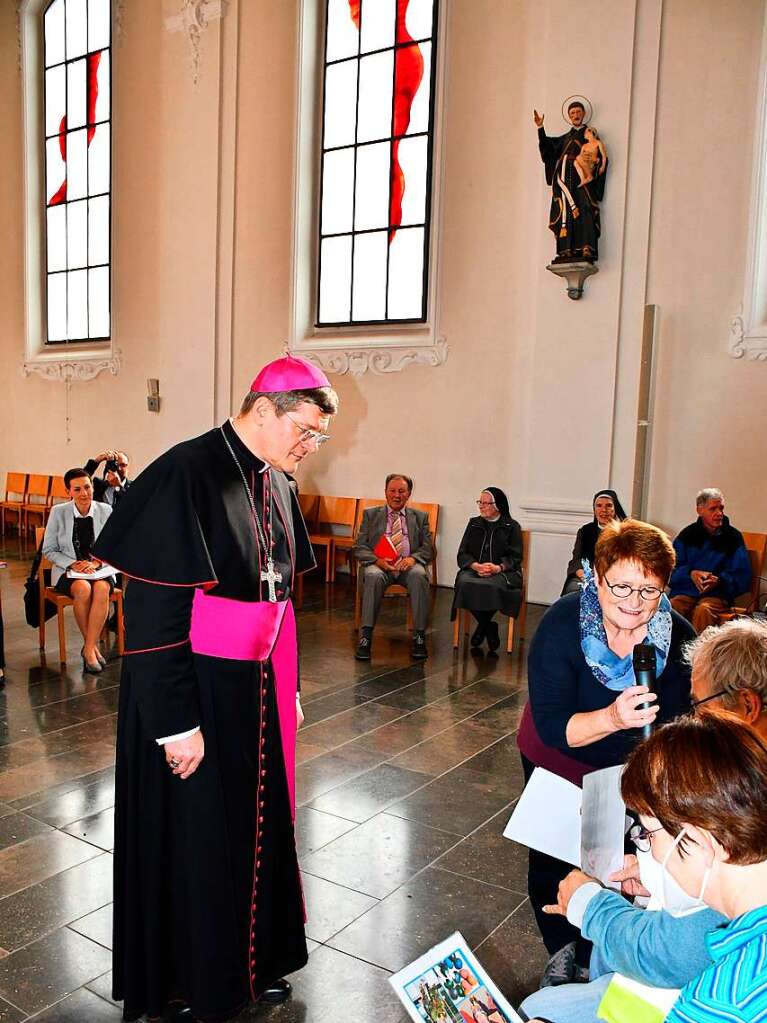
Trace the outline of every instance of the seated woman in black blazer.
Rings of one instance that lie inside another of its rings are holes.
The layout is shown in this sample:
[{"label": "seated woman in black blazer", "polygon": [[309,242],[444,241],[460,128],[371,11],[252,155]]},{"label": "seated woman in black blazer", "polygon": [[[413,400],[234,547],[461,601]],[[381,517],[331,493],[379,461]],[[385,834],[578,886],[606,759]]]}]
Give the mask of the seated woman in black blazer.
[{"label": "seated woman in black blazer", "polygon": [[593,503],[594,519],[580,527],[577,532],[571,558],[567,568],[567,576],[561,595],[579,590],[584,577],[582,563],[584,559],[593,567],[595,547],[601,531],[607,524],[615,519],[622,521],[627,518],[615,490],[604,489],[594,495]]},{"label": "seated woman in black blazer", "polygon": [[479,515],[470,519],[460,544],[457,557],[459,569],[454,586],[454,599],[450,619],[455,620],[458,609],[467,609],[472,613],[478,624],[471,638],[471,648],[478,649],[486,639],[490,655],[495,655],[500,643],[498,623],[493,620],[496,612],[500,611],[510,617],[516,618],[520,610],[522,595],[522,535],[520,526],[511,516],[505,493],[496,487],[489,487],[482,491],[478,501]]}]

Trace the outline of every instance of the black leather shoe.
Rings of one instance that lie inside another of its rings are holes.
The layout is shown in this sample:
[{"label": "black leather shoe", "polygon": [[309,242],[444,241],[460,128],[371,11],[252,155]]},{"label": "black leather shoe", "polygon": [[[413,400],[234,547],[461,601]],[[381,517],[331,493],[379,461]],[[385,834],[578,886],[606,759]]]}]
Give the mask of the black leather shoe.
[{"label": "black leather shoe", "polygon": [[485,638],[485,630],[484,625],[480,622],[470,637],[470,646],[475,649],[481,646]]},{"label": "black leather shoe", "polygon": [[488,625],[486,638],[487,639],[489,654],[497,656],[497,652],[500,646],[500,637],[498,623],[494,621]]},{"label": "black leather shoe", "polygon": [[370,661],[371,657],[372,637],[362,633],[355,654],[355,659],[362,661]]},{"label": "black leather shoe", "polygon": [[168,1023],[194,1023],[195,1017],[193,1017],[191,1008],[187,1005],[177,1004],[170,1009],[165,1018]]},{"label": "black leather shoe", "polygon": [[425,660],[428,655],[426,644],[425,635],[423,632],[415,632],[413,638],[411,649],[411,658],[417,660]]},{"label": "black leather shoe", "polygon": [[278,979],[269,986],[262,994],[258,1000],[268,1004],[278,1004],[282,1003],[288,999],[292,993],[292,986],[286,979]]}]

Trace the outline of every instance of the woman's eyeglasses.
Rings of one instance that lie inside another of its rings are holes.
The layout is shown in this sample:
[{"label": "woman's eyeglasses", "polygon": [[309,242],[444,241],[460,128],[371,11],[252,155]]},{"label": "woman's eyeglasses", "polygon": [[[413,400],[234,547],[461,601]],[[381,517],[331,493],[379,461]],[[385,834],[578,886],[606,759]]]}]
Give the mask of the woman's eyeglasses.
[{"label": "woman's eyeglasses", "polygon": [[649,852],[651,848],[651,836],[656,833],[663,830],[661,826],[655,829],[648,829],[637,822],[629,831],[629,837],[637,849],[642,852]]},{"label": "woman's eyeglasses", "polygon": [[638,593],[640,597],[643,601],[653,601],[659,599],[663,592],[660,588],[649,585],[636,588],[632,587],[627,583],[621,583],[613,584],[609,582],[605,576],[603,580],[614,596],[620,599],[628,597],[634,593]]},{"label": "woman's eyeglasses", "polygon": [[489,501],[477,500],[476,503],[478,507],[495,507],[496,503],[495,501]]}]

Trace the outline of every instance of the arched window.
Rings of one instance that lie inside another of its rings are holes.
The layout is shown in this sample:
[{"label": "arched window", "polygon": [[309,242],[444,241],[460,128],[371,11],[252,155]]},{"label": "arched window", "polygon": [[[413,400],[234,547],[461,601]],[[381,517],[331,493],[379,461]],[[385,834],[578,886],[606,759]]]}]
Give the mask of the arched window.
[{"label": "arched window", "polygon": [[302,4],[296,183],[292,349],[305,352],[327,368],[338,372],[389,372],[414,362],[437,365],[444,361],[448,349],[437,328],[436,272],[445,42],[441,24],[447,0],[305,0]]},{"label": "arched window", "polygon": [[327,0],[324,65],[317,326],[426,320],[433,115],[434,37],[437,13],[435,0]]},{"label": "arched window", "polygon": [[50,0],[43,14],[44,136],[45,158],[45,268],[46,344],[54,344],[109,340],[111,333],[110,266],[111,212],[111,33],[110,0]]}]

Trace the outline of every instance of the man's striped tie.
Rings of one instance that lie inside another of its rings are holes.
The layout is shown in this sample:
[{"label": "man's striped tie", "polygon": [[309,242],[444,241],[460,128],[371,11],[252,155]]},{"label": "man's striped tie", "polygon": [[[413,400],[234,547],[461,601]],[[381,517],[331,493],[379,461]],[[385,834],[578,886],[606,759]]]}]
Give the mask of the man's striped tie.
[{"label": "man's striped tie", "polygon": [[395,511],[392,515],[391,530],[390,538],[393,545],[397,551],[398,555],[401,555],[403,534],[400,513]]}]

